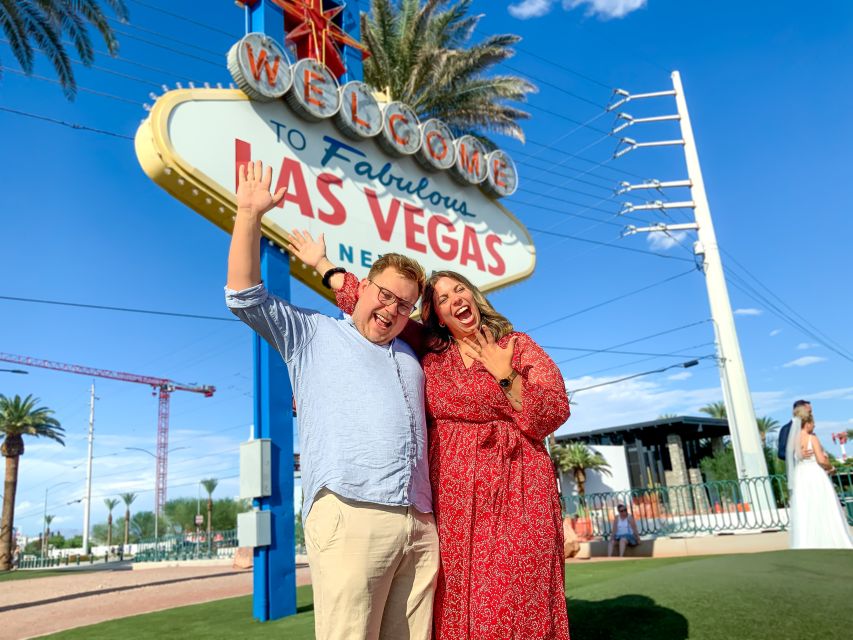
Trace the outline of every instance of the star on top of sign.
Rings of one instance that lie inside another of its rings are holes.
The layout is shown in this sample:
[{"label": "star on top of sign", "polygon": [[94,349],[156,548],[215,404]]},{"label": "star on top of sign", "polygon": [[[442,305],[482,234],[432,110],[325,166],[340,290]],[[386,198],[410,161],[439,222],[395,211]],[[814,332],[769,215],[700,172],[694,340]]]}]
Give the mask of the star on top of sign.
[{"label": "star on top of sign", "polygon": [[323,9],[323,0],[273,0],[285,13],[286,40],[295,44],[298,58],[313,58],[326,66],[338,78],[346,72],[346,66],[339,46],[345,45],[360,50],[365,58],[368,54],[364,45],[352,38],[333,21],[344,10],[344,3],[327,10]]}]

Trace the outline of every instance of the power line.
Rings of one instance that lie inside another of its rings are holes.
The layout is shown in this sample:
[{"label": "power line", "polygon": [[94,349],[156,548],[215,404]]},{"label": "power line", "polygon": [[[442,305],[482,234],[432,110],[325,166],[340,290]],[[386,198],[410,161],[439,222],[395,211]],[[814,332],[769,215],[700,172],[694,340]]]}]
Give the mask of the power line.
[{"label": "power line", "polygon": [[598,354],[602,353],[606,354],[627,355],[640,355],[654,357],[685,357],[696,358],[700,356],[685,356],[681,354],[630,351],[607,349],[599,349],[585,348],[547,345],[539,345],[546,350],[562,350],[586,352],[590,354]]},{"label": "power line", "polygon": [[131,2],[149,9],[169,16],[205,29],[228,36],[235,39],[239,39],[241,36],[237,34],[233,34],[224,30],[206,24],[166,10],[157,6],[138,0],[128,0]]},{"label": "power line", "polygon": [[503,67],[509,70],[520,74],[539,84],[551,87],[580,101],[602,109],[606,109],[607,105],[596,102],[582,96],[552,82],[538,78],[526,72],[509,65],[505,63],[501,63]]},{"label": "power line", "polygon": [[[618,365],[603,368],[590,372],[585,373],[575,377],[579,378],[588,377],[597,374],[602,373],[616,369],[623,369],[629,366],[656,359],[658,357],[647,357],[626,363],[622,363]],[[691,351],[706,346],[710,346],[716,344],[712,341],[690,346],[673,353],[672,355],[677,355],[681,357],[685,357],[683,353],[685,351]],[[708,356],[703,356],[704,359],[711,359],[717,357],[709,354]]]},{"label": "power line", "polygon": [[240,322],[238,319],[225,317],[162,311],[101,305],[78,303],[74,303],[62,301],[28,298],[8,296],[0,295],[0,300],[4,300],[44,304],[102,310],[174,317],[230,322]]},{"label": "power line", "polygon": [[[585,358],[598,353],[604,353],[611,350],[616,349],[652,339],[658,337],[674,333],[710,322],[710,318],[705,320],[697,321],[658,332],[638,338],[612,345],[584,355],[573,357],[556,363],[561,364],[568,362]],[[671,352],[666,355],[672,355],[679,352]]]},{"label": "power line", "polygon": [[729,252],[722,248],[722,252],[730,259],[760,287],[770,296],[774,299],[791,314],[795,316],[805,325],[821,336],[827,341],[833,344],[840,349],[850,354],[850,351],[840,343],[832,338],[813,324],[793,307],[792,307],[753,274]]},{"label": "power line", "polygon": [[[532,232],[563,238],[585,243],[597,245],[619,250],[655,256],[661,258],[687,262],[692,262],[692,260],[670,255],[631,247],[616,245],[611,242],[604,242],[563,233],[540,229],[527,226],[528,230]],[[603,224],[607,221],[601,221]]]},{"label": "power line", "polygon": [[853,362],[853,357],[849,354],[836,347],[782,310],[771,300],[759,292],[739,275],[729,271],[728,276],[730,284],[758,302],[767,306],[778,317],[825,347],[848,361]]},{"label": "power line", "polygon": [[[620,378],[573,390],[569,390],[569,394],[573,395],[579,392],[610,385],[647,375],[664,372],[671,369],[680,367],[683,368],[688,368],[699,364],[698,359],[694,359],[687,362],[670,365],[665,367],[650,371],[642,372]],[[714,356],[703,356],[702,359]]]},{"label": "power line", "polygon": [[116,24],[134,29],[143,33],[165,38],[173,42],[178,43],[195,50],[217,56],[223,56],[227,55],[227,51],[216,51],[202,47],[174,37],[174,36],[165,34],[161,31],[157,31],[150,29],[131,23],[127,23],[111,18],[107,19]]},{"label": "power line", "polygon": [[214,62],[205,58],[171,47],[116,29],[113,31],[122,36],[134,40],[165,50],[170,51],[179,55],[199,61],[203,62],[210,65],[215,66],[221,69],[224,66],[222,62]]},{"label": "power line", "polygon": [[[612,91],[613,87],[566,66],[555,62],[549,59],[534,53],[524,48],[514,45],[514,49],[518,51],[547,63],[566,72],[581,78],[587,81]],[[486,34],[479,29],[474,28],[474,31],[479,33],[482,35],[492,35],[490,34]]]},{"label": "power line", "polygon": [[130,136],[75,123],[72,123],[36,114],[29,112],[21,111],[2,106],[0,106],[0,111],[44,121],[63,126],[77,130],[86,131],[123,139],[128,140],[133,140],[134,138]]},{"label": "power line", "polygon": [[673,275],[664,279],[598,303],[539,325],[528,330],[532,332],[587,312],[632,296],[670,282],[695,272],[695,268],[691,268],[690,270]]},{"label": "power line", "polygon": [[[137,106],[140,106],[138,101],[84,87],[77,85],[77,90],[87,93],[108,98]],[[62,83],[58,80],[35,74],[30,74],[20,70],[4,66],[0,66],[0,70],[8,71],[14,74],[33,79],[48,82],[54,84],[61,85]]]}]

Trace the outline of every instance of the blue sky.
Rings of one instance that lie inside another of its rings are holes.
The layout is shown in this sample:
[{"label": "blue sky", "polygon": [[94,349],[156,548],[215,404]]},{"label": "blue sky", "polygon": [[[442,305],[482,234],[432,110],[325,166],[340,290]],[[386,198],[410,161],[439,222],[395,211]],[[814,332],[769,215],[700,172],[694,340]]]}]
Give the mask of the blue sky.
[{"label": "blue sky", "polygon": [[[601,114],[614,86],[635,92],[668,90],[671,69],[682,74],[719,241],[735,284],[750,283],[765,297],[775,294],[832,340],[852,350],[850,283],[850,157],[853,58],[853,6],[842,2],[778,3],[688,3],[671,0],[533,1],[510,3],[474,2],[473,11],[485,14],[475,37],[507,31],[523,36],[517,55],[502,72],[527,74],[541,89],[531,99],[526,145],[501,140],[518,162],[522,190],[505,203],[533,232],[539,259],[533,277],[490,296],[495,306],[542,343],[560,364],[570,388],[583,387],[714,353],[703,277],[689,268],[691,236],[677,236],[679,243],[637,235],[622,239],[615,186],[622,180],[683,179],[687,172],[677,149],[638,150],[597,167],[612,155],[616,141],[576,122],[609,131],[614,116]],[[225,319],[199,320],[37,304],[0,298],[0,352],[217,386],[214,398],[179,392],[172,396],[169,497],[196,496],[200,478],[220,477],[219,497],[237,494],[238,444],[248,436],[251,423],[250,333],[230,318],[222,302],[228,236],[154,185],[140,170],[130,140],[160,84],[230,82],[223,55],[242,33],[243,18],[232,3],[200,3],[128,0],[132,25],[119,26],[120,60],[99,55],[93,69],[75,68],[81,90],[75,102],[66,102],[58,86],[44,79],[21,77],[7,45],[1,42],[0,116],[3,205],[2,296],[189,313]],[[785,422],[792,400],[802,396],[813,400],[821,440],[837,455],[829,433],[853,426],[853,363],[785,321],[766,302],[729,287],[756,411]],[[81,530],[83,495],[90,378],[34,368],[27,377],[0,372],[0,393],[36,395],[55,412],[67,431],[67,447],[29,439],[21,465],[16,522],[26,534],[40,531],[44,499],[60,530]],[[142,385],[98,379],[92,522],[105,520],[104,499],[126,490],[139,492],[136,510],[153,507],[154,459],[124,447],[155,449],[157,399]],[[652,419],[663,413],[693,413],[705,403],[721,399],[718,373],[710,359],[695,368],[677,369],[578,394],[567,431]],[[606,348],[687,325],[691,326],[630,344],[621,350],[678,354],[665,357],[571,351]],[[665,99],[626,107],[634,117],[674,113],[674,103]],[[641,141],[677,137],[674,126],[635,127],[629,135]],[[583,309],[683,272],[684,277],[590,311]],[[628,248],[652,250],[687,262],[575,241],[555,234],[571,235]],[[331,311],[314,293],[295,283],[295,303]],[[67,127],[8,110],[111,132],[118,136]],[[53,78],[43,60],[35,73]]]}]

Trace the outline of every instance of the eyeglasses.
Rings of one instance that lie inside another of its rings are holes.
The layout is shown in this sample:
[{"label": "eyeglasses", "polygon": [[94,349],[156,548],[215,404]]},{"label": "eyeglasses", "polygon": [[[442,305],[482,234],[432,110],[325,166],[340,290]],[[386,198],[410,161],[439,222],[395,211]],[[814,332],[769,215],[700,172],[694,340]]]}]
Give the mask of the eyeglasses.
[{"label": "eyeglasses", "polygon": [[627,509],[623,508],[621,508],[617,510],[619,511],[617,512],[622,513],[626,513],[627,511]]},{"label": "eyeglasses", "polygon": [[414,304],[402,299],[392,292],[385,288],[368,279],[370,283],[377,287],[378,291],[378,301],[384,305],[389,306],[396,303],[398,312],[406,316],[411,315],[415,308]]}]

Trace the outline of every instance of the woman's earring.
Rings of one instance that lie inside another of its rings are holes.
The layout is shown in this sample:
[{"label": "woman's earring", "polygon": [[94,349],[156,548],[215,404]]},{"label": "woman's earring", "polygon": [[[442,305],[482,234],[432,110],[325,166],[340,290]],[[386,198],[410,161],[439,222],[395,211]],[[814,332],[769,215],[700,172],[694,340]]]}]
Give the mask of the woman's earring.
[{"label": "woman's earring", "polygon": [[445,328],[446,327],[445,323],[441,322],[439,322],[439,326],[442,328]]}]

